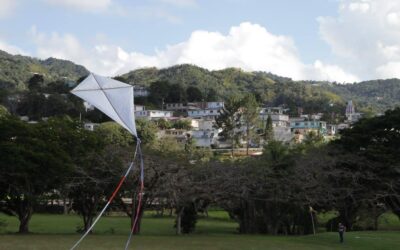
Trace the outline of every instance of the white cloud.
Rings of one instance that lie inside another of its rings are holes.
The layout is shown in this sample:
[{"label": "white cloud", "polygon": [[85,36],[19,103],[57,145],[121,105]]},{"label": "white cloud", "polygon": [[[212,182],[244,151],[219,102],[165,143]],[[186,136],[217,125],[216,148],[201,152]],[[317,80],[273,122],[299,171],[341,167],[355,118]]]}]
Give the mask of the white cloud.
[{"label": "white cloud", "polygon": [[176,64],[191,63],[212,70],[222,69],[228,67],[238,67],[250,71],[268,71],[283,76],[291,77],[296,80],[303,79],[327,80],[343,82],[349,82],[358,81],[357,77],[334,65],[328,65],[318,61],[311,65],[304,64],[299,58],[295,44],[291,38],[272,34],[260,25],[246,22],[236,26],[232,27],[227,35],[218,32],[200,31],[194,31],[187,41],[168,46],[162,50],[158,50],[152,55],[148,55],[138,52],[127,52],[117,45],[103,44],[94,45],[92,49],[85,49],[73,35],[69,34],[62,35],[55,33],[49,35],[37,32],[35,28],[32,29],[32,34],[37,45],[37,56],[44,58],[49,56],[70,60],[84,65],[91,70],[101,74],[108,75],[120,74],[136,68],[153,66],[158,67],[168,67]]},{"label": "white cloud", "polygon": [[0,50],[6,51],[8,53],[14,55],[29,55],[29,53],[16,46],[12,45],[9,44],[5,42],[0,40]]},{"label": "white cloud", "polygon": [[386,64],[379,66],[376,70],[377,76],[381,78],[400,78],[400,61],[395,61],[397,62],[390,62]]},{"label": "white cloud", "polygon": [[388,24],[392,25],[398,28],[400,27],[400,12],[392,12],[387,14],[387,20]]},{"label": "white cloud", "polygon": [[197,6],[197,1],[195,0],[158,0],[161,2],[173,5],[179,7],[192,7]]},{"label": "white cloud", "polygon": [[[53,57],[61,59],[70,60],[78,64],[82,64],[90,70],[105,75],[114,75],[123,71],[127,71],[133,68],[137,68],[143,66],[149,66],[153,65],[154,61],[148,64],[146,64],[147,57],[139,53],[131,53],[129,54],[117,46],[104,44],[96,45],[91,48],[87,48],[81,45],[80,41],[73,34],[59,34],[55,32],[51,34],[42,33],[37,31],[36,27],[32,27],[30,34],[37,48],[36,51],[36,56],[43,58]],[[141,64],[135,64],[136,59]]]},{"label": "white cloud", "polygon": [[[358,12],[357,11],[364,13],[369,11],[368,10],[370,9],[370,4],[366,1],[359,1],[350,3],[347,6],[350,11]],[[343,7],[346,8],[345,4]]]},{"label": "white cloud", "polygon": [[112,2],[112,0],[42,0],[49,4],[64,7],[70,8],[83,11],[93,11],[91,12],[101,11],[106,9],[111,6]]},{"label": "white cloud", "polygon": [[352,74],[345,71],[340,67],[336,65],[325,64],[319,60],[316,60],[308,75],[310,76],[310,79],[323,79],[321,80],[327,79],[341,83],[342,82],[350,83],[357,82],[360,80],[358,77]]},{"label": "white cloud", "polygon": [[0,18],[4,18],[10,16],[14,10],[17,4],[17,0],[0,0]]},{"label": "white cloud", "polygon": [[328,43],[341,66],[359,75],[364,79],[385,78],[399,77],[400,67],[400,1],[396,0],[342,0],[339,8],[338,17],[321,17],[318,19],[320,27],[320,33],[323,39]]}]

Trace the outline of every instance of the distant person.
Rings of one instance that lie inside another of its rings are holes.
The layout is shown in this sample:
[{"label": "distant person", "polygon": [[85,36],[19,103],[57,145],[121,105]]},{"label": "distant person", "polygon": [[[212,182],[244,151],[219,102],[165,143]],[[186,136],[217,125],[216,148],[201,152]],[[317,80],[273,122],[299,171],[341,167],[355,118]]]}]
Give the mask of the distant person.
[{"label": "distant person", "polygon": [[338,228],[338,230],[340,238],[340,243],[343,243],[344,241],[344,232],[346,231],[346,227],[341,223],[339,223]]}]

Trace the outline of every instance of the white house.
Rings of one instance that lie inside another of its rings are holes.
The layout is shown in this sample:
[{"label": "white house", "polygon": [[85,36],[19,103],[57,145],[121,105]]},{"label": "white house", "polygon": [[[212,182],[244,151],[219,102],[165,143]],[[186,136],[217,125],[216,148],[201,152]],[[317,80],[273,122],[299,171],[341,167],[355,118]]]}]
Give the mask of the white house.
[{"label": "white house", "polygon": [[260,120],[263,122],[264,126],[268,118],[268,116],[271,116],[272,122],[273,127],[290,127],[289,116],[283,113],[286,110],[280,107],[266,107],[268,108],[264,108],[260,109],[259,116]]},{"label": "white house", "polygon": [[198,129],[201,130],[212,130],[216,129],[214,127],[215,120],[211,119],[199,119],[198,122]]},{"label": "white house", "polygon": [[216,129],[212,129],[214,130],[195,130],[191,132],[192,138],[193,138],[195,142],[197,147],[205,147],[209,148],[210,146],[214,144],[218,137],[218,130]]},{"label": "white house", "polygon": [[207,109],[214,110],[221,110],[224,106],[224,102],[191,102],[187,103],[166,103],[165,106],[166,111],[167,110],[180,111],[201,110],[209,110]]},{"label": "white house", "polygon": [[94,123],[84,123],[84,129],[91,131],[94,131],[99,125],[100,124]]},{"label": "white house", "polygon": [[330,136],[332,136],[336,135],[337,129],[337,125],[331,124],[327,124],[327,134]]},{"label": "white house", "polygon": [[85,109],[86,113],[87,111],[91,111],[95,109],[95,107],[89,103],[85,101],[83,102]]},{"label": "white house", "polygon": [[134,109],[135,113],[137,111],[145,111],[145,106],[141,105],[134,105]]},{"label": "white house", "polygon": [[220,109],[224,108],[224,102],[207,102],[206,105],[207,105],[206,108],[209,109]]},{"label": "white house", "polygon": [[284,142],[289,142],[293,139],[293,135],[291,131],[290,127],[275,127],[273,128],[274,136],[274,140]]},{"label": "white house", "polygon": [[165,108],[166,110],[179,111],[185,111],[187,110],[187,106],[183,103],[167,103],[165,104]]},{"label": "white house", "polygon": [[187,111],[188,113],[188,117],[195,118],[215,118],[219,116],[220,114],[220,110],[214,109],[213,110],[209,109],[203,109],[201,110],[191,110]]},{"label": "white house", "polygon": [[337,125],[337,130],[339,131],[345,129],[350,128],[350,125],[346,123],[341,123]]},{"label": "white house", "polygon": [[173,117],[173,113],[172,111],[156,110],[144,110],[140,111],[135,111],[135,117],[137,118],[141,118],[150,120],[154,120],[158,119],[165,118],[165,119]]},{"label": "white house", "polygon": [[300,117],[305,119],[308,120],[320,120],[322,118],[323,114],[324,113],[319,113],[315,114],[304,114],[300,115]]},{"label": "white house", "polygon": [[134,97],[145,97],[149,96],[150,92],[145,87],[137,85],[132,86],[134,87]]},{"label": "white house", "polygon": [[186,143],[186,142],[191,136],[191,131],[189,131],[182,129],[168,129],[164,130],[161,130],[157,132],[157,137],[160,138],[171,138],[175,139],[178,143]]}]

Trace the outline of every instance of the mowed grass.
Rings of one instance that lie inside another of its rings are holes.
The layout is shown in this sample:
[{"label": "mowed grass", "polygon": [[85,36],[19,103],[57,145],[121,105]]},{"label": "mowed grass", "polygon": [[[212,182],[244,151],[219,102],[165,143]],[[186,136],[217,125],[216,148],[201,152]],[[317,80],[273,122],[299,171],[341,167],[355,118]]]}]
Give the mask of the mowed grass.
[{"label": "mowed grass", "polygon": [[[226,234],[202,235],[176,236],[154,236],[140,235],[134,237],[130,249],[167,250],[203,250],[207,249],[212,250],[237,250],[241,249],[248,250],[274,249],[279,250],[320,250],[343,249],[368,250],[393,250],[400,249],[400,233],[396,232],[351,232],[346,234],[345,243],[339,244],[337,233],[322,233],[315,236],[299,236],[295,237],[291,236],[286,237],[282,236],[259,236]],[[0,235],[0,249],[7,249],[23,250],[21,249],[38,250],[69,249],[75,242],[78,238],[78,235],[39,235],[32,234],[23,236],[11,235]],[[123,249],[127,236],[121,235],[91,235],[80,244],[79,249]]]},{"label": "mowed grass", "polygon": [[[288,250],[322,249],[320,250],[338,249],[385,250],[400,249],[400,232],[387,231],[369,232],[346,232],[344,245],[339,243],[337,233],[320,233],[316,235],[302,236],[276,236],[254,235],[240,235],[236,233],[237,223],[229,219],[226,213],[221,211],[211,211],[209,218],[200,218],[196,228],[196,232],[190,235],[176,236],[173,226],[175,219],[168,217],[155,218],[149,211],[143,220],[141,234],[134,237],[130,249],[147,250],[170,250],[174,249],[202,250],[206,249],[215,250],[234,250],[238,249],[251,250],[267,249]],[[12,234],[18,229],[18,222],[15,218],[0,214],[0,221],[8,223],[0,236],[0,250],[17,249],[41,250],[54,249],[69,249],[79,237],[75,229],[82,224],[81,220],[78,216],[70,215],[48,215],[34,214],[30,225],[31,235],[20,235]],[[87,237],[78,249],[123,249],[129,232],[129,221],[127,217],[108,216],[101,219],[95,229],[95,233]],[[385,229],[395,230],[400,228],[398,218],[389,214],[382,218],[381,224],[389,227]]]},{"label": "mowed grass", "polygon": [[[32,218],[30,224],[30,232],[37,234],[77,234],[77,229],[83,224],[81,217],[74,215],[62,215],[36,214]],[[229,219],[227,214],[222,211],[212,211],[208,219],[201,216],[196,225],[196,230],[195,234],[225,234],[236,233],[237,229],[237,223]],[[175,235],[174,222],[174,218],[166,216],[164,217],[157,217],[151,212],[147,212],[141,225],[141,235],[166,236]],[[125,235],[129,234],[130,220],[125,216],[103,216],[96,225],[94,231],[95,234],[118,234]],[[0,228],[0,233],[14,233],[18,231],[18,221],[16,217],[10,217],[0,213],[0,221],[6,221],[7,226],[2,231]]]}]

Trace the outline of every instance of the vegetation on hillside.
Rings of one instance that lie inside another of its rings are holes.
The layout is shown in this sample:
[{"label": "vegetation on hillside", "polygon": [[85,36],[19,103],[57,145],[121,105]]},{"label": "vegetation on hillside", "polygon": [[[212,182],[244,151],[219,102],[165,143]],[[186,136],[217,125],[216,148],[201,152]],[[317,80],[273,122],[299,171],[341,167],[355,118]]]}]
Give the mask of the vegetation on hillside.
[{"label": "vegetation on hillside", "polygon": [[362,112],[373,113],[381,113],[388,109],[400,105],[400,79],[379,80],[343,85],[335,83],[310,81],[294,81],[289,78],[277,76],[270,73],[262,72],[246,72],[240,69],[232,68],[221,70],[211,71],[192,65],[185,64],[159,70],[155,68],[147,68],[134,70],[119,77],[127,82],[148,87],[157,82],[167,82],[172,85],[179,86],[184,89],[194,86],[200,90],[204,99],[207,100],[220,99],[224,100],[233,94],[237,94],[241,95],[247,92],[252,92],[256,97],[258,102],[274,106],[285,105],[293,115],[298,114],[298,108],[300,108],[306,113],[315,113],[320,112],[327,113],[333,116],[342,113],[348,100],[353,100],[356,105]]},{"label": "vegetation on hillside", "polygon": [[[386,110],[400,105],[400,79],[377,80],[344,85],[326,82],[306,81],[294,81],[289,78],[279,76],[265,72],[246,72],[237,68],[230,68],[212,71],[193,65],[184,64],[162,69],[152,68],[138,69],[119,76],[118,79],[131,84],[139,85],[162,89],[159,84],[168,83],[174,91],[167,97],[163,97],[165,101],[198,101],[199,99],[209,101],[224,100],[233,94],[240,95],[251,91],[255,96],[258,102],[274,106],[283,105],[290,109],[291,115],[297,115],[301,110],[305,113],[315,113],[322,112],[328,114],[328,117],[336,119],[337,114],[342,114],[347,100],[353,100],[359,111],[369,114],[382,113]],[[44,84],[50,87],[53,83],[75,81],[81,79],[89,73],[85,68],[68,61],[52,58],[41,60],[25,56],[12,55],[0,50],[0,102],[5,92],[15,92],[15,90],[26,90],[28,80],[36,73],[44,76]],[[159,106],[162,101],[154,98],[149,103],[139,99],[142,103]],[[179,97],[180,92],[185,94]]]},{"label": "vegetation on hillside", "polygon": [[27,81],[36,73],[39,74],[44,75],[47,82],[64,79],[75,81],[79,78],[88,74],[89,73],[84,67],[65,60],[50,58],[43,60],[25,56],[16,55],[12,55],[0,50],[0,89],[4,88],[11,89],[25,89]]}]

